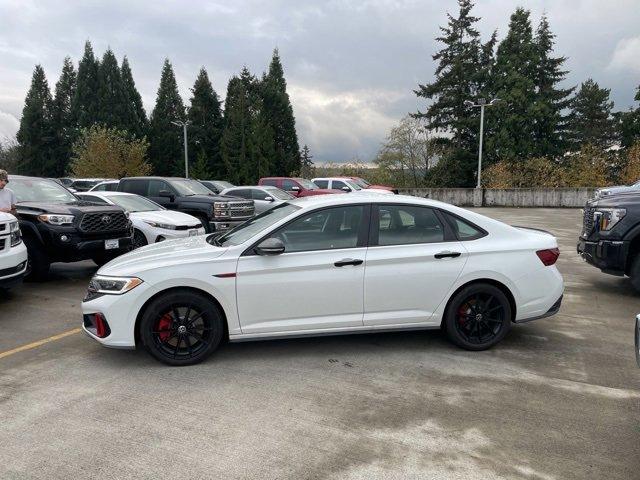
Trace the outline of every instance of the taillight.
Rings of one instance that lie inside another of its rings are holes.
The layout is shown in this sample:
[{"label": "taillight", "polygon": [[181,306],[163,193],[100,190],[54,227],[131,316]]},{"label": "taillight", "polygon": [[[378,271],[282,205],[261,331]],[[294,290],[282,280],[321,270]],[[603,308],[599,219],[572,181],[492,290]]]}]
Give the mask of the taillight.
[{"label": "taillight", "polygon": [[545,266],[550,266],[555,264],[560,254],[559,248],[540,250],[536,252],[537,255]]}]

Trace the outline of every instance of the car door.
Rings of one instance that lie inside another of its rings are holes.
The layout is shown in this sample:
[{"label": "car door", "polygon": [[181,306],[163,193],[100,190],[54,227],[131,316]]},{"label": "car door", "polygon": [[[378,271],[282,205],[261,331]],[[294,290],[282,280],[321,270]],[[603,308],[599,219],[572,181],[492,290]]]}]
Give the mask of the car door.
[{"label": "car door", "polygon": [[297,197],[301,194],[303,190],[300,185],[296,181],[289,179],[283,179],[282,182],[282,186],[281,188],[285,191]]},{"label": "car door", "polygon": [[281,239],[285,246],[285,252],[279,255],[265,256],[256,255],[252,248],[239,258],[237,270],[237,303],[242,333],[267,333],[317,330],[324,331],[362,327],[364,267],[370,210],[369,205],[350,205],[316,210],[302,215],[261,240],[273,237]]},{"label": "car door", "polygon": [[174,201],[172,202],[170,197],[164,196],[160,196],[160,192],[166,191],[175,196],[176,194],[175,190],[166,181],[158,179],[149,179],[148,183],[147,198],[159,204],[165,208],[175,210],[179,208],[174,196]]},{"label": "car door", "polygon": [[424,206],[390,204],[373,207],[370,241],[370,246],[367,252],[364,294],[364,315],[363,322],[365,326],[415,324],[425,324],[434,321],[433,314],[459,276],[467,258],[467,252],[443,217],[437,210]]},{"label": "car door", "polygon": [[252,197],[248,197],[253,199],[255,207],[255,213],[256,215],[264,212],[276,205],[275,201],[268,201],[264,199],[269,198],[273,198],[267,191],[262,189],[255,188],[251,190]]}]

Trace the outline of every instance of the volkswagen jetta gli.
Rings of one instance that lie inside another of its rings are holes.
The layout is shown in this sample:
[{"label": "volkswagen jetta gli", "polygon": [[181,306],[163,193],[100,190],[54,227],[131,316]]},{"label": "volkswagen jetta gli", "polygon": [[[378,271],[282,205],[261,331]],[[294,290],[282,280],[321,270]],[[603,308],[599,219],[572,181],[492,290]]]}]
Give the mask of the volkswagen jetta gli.
[{"label": "volkswagen jetta gli", "polygon": [[415,197],[330,195],[291,200],[254,218],[222,236],[200,236],[147,246],[122,256],[103,266],[92,280],[82,306],[84,330],[93,338],[108,347],[133,348],[141,344],[157,359],[171,365],[195,364],[209,356],[224,339],[239,341],[312,335],[443,328],[452,342],[470,351],[490,348],[504,338],[513,324],[550,316],[559,311],[563,290],[563,280],[555,265],[559,252],[556,239],[546,232],[515,227],[451,205]]}]

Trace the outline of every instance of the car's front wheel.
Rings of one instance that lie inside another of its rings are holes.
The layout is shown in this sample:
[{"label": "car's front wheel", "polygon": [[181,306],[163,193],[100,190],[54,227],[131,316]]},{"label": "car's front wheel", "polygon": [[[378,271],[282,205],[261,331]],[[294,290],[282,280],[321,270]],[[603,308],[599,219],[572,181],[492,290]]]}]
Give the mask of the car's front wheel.
[{"label": "car's front wheel", "polygon": [[511,306],[505,294],[495,286],[483,283],[477,283],[468,286],[459,291],[451,301],[445,315],[444,327],[450,340],[457,345],[467,350],[484,350],[490,348],[502,340],[510,329],[512,314]]},{"label": "car's front wheel", "polygon": [[222,340],[224,332],[224,321],[222,315],[217,306],[205,296],[192,291],[184,290],[176,290],[153,300],[144,313],[140,325],[140,334],[145,346],[152,356],[164,363],[175,366],[191,365],[201,362],[215,351]]}]

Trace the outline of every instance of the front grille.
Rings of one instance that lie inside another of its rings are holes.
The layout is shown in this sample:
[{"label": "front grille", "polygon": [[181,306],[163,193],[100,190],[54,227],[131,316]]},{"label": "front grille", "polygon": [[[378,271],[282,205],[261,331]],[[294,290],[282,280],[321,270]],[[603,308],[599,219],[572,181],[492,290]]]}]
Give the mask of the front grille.
[{"label": "front grille", "polygon": [[594,225],[594,216],[595,208],[591,207],[585,206],[583,216],[583,229],[582,234],[588,236],[590,235],[593,229]]},{"label": "front grille", "polygon": [[8,224],[6,223],[2,223],[4,224],[0,224],[0,232],[1,232],[5,231],[8,227]]},{"label": "front grille", "polygon": [[80,230],[86,233],[93,233],[126,230],[128,227],[128,220],[123,212],[104,212],[102,213],[88,213],[83,216],[80,225]]},{"label": "front grille", "polygon": [[199,223],[197,224],[185,226],[184,225],[176,227],[176,230],[185,230],[201,228],[203,226]]},{"label": "front grille", "polygon": [[250,218],[254,215],[255,209],[253,201],[249,201],[245,202],[229,202],[230,214],[231,218],[236,219],[246,218]]}]

